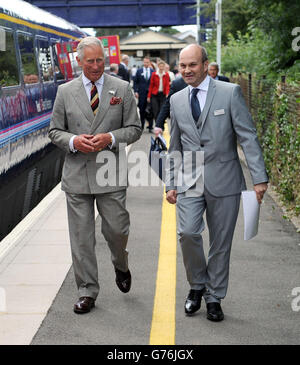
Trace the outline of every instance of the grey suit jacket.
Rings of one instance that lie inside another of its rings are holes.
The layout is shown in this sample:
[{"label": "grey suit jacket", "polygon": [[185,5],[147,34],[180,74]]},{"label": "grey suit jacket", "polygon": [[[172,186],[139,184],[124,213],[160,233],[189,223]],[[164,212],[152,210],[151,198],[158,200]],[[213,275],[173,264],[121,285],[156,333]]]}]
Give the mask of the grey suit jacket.
[{"label": "grey suit jacket", "polygon": [[[83,84],[81,76],[69,82],[59,86],[54,106],[49,132],[49,137],[51,141],[66,152],[62,178],[62,189],[68,193],[87,194],[96,194],[120,190],[127,187],[126,159],[119,158],[125,154],[125,144],[129,145],[139,139],[142,133],[140,120],[137,113],[137,108],[133,93],[129,83],[114,77],[104,74],[104,82],[97,115],[94,116]],[[106,133],[111,131],[115,138],[115,144],[112,150],[107,147],[103,151],[85,154],[80,152],[72,153],[69,149],[69,142],[72,135]],[[120,104],[110,105],[112,95],[123,99]],[[106,179],[101,179],[102,173],[105,177],[104,169],[110,178],[108,186]],[[124,144],[123,149],[119,149],[120,143]],[[106,156],[110,160],[105,160]]]},{"label": "grey suit jacket", "polygon": [[[186,151],[204,151],[204,186],[210,194],[219,197],[237,194],[246,189],[245,181],[237,153],[237,141],[239,142],[244,152],[254,185],[268,181],[262,154],[253,121],[246,105],[239,86],[235,84],[222,82],[211,79],[204,108],[196,124],[191,113],[189,88],[187,87],[173,95],[170,100],[171,108],[171,137],[168,160],[178,151],[182,154]],[[167,177],[166,190],[176,189],[179,193],[186,191],[197,181],[200,171],[191,179],[180,186],[174,180],[174,168],[171,164],[167,169]]]}]

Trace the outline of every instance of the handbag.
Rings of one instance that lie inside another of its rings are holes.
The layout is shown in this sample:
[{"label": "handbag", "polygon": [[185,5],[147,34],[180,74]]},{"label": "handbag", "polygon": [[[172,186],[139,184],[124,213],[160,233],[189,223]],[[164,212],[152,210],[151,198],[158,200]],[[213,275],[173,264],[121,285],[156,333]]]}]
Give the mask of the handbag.
[{"label": "handbag", "polygon": [[165,181],[165,167],[167,152],[167,148],[165,139],[161,136],[159,135],[158,137],[154,139],[155,138],[151,137],[151,142],[149,156],[149,164],[150,166],[163,182]]}]

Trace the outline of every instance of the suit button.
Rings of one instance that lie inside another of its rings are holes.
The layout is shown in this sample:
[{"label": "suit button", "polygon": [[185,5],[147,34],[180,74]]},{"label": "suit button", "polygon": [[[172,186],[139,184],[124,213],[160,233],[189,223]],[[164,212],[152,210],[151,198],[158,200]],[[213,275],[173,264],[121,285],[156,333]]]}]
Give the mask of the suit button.
[{"label": "suit button", "polygon": [[203,148],[204,146],[204,144],[199,145]]}]

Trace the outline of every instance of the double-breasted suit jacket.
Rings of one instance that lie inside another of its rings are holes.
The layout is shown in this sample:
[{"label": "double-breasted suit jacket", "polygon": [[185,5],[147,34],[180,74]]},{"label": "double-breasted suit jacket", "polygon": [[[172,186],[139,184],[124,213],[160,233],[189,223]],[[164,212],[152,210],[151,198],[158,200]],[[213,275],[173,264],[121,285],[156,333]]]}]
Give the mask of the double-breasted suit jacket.
[{"label": "double-breasted suit jacket", "polygon": [[[120,152],[119,147],[120,143],[129,145],[139,139],[141,132],[141,123],[137,113],[136,104],[132,90],[129,83],[114,77],[104,74],[104,82],[97,114],[94,116],[83,84],[81,76],[65,84],[59,86],[53,110],[53,113],[49,131],[49,136],[53,143],[66,151],[66,154],[62,177],[62,189],[68,193],[83,194],[96,194],[110,192],[120,190],[126,188],[127,178],[123,179],[118,179],[126,167],[124,163],[119,163],[119,156]],[[94,152],[86,154],[79,152],[74,153],[70,152],[69,145],[70,138],[74,135],[106,133],[111,131],[115,139],[114,145],[112,149],[107,148],[100,152]],[[111,166],[116,172],[116,186],[101,186],[97,180],[97,172],[107,161],[100,162],[102,153],[108,151],[112,152],[116,159],[116,163]],[[113,97],[119,98],[120,103],[116,104],[110,103]]]}]

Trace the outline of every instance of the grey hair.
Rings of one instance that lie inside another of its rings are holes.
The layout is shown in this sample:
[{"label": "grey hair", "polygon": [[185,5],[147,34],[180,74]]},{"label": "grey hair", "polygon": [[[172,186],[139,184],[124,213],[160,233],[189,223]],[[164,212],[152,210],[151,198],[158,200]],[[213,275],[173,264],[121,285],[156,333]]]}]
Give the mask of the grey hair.
[{"label": "grey hair", "polygon": [[208,65],[208,69],[210,67],[216,67],[217,69],[218,70],[219,70],[219,66],[218,63],[214,62],[212,62]]},{"label": "grey hair", "polygon": [[122,57],[122,61],[127,60],[129,60],[129,56],[125,54],[123,54]]},{"label": "grey hair", "polygon": [[79,43],[77,47],[77,55],[80,60],[82,60],[84,56],[84,51],[85,47],[92,46],[96,46],[101,47],[103,55],[105,58],[105,54],[103,45],[101,41],[101,40],[96,37],[92,36],[88,36],[88,37],[83,38]]},{"label": "grey hair", "polygon": [[118,70],[118,64],[114,63],[111,63],[110,66],[110,71],[113,72],[117,72]]}]

